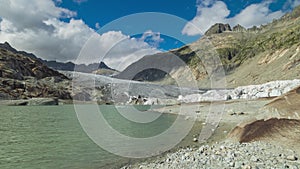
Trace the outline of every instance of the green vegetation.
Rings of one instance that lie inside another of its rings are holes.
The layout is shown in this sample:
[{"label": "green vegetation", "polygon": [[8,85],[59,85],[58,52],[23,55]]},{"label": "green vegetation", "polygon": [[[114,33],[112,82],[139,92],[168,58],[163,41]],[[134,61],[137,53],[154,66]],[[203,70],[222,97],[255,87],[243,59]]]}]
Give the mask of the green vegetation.
[{"label": "green vegetation", "polygon": [[[211,35],[209,38],[216,50],[227,73],[228,73],[238,67],[248,59],[254,57],[263,52],[273,53],[278,50],[284,49],[288,49],[294,45],[300,45],[300,23],[299,19],[287,20],[281,22],[275,21],[269,25],[263,26],[260,31],[250,29],[246,32],[229,32],[218,34]],[[192,50],[186,46],[178,50],[178,52],[190,67],[195,68],[201,61]],[[297,12],[294,12],[288,16],[298,16]],[[199,47],[201,50],[201,43],[199,43]],[[208,57],[202,55],[200,57]]]}]

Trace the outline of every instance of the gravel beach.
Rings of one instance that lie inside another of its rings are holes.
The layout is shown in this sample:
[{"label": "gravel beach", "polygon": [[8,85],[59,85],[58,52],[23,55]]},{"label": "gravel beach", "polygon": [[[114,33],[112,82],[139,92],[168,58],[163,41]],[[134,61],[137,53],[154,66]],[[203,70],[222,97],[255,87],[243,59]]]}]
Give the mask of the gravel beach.
[{"label": "gravel beach", "polygon": [[296,169],[300,168],[300,162],[298,154],[292,150],[283,148],[275,145],[263,142],[241,143],[237,143],[226,141],[227,142],[222,142],[211,145],[203,145],[197,149],[189,148],[182,149],[174,153],[167,154],[163,158],[158,158],[151,162],[146,162],[138,164],[124,166],[122,169],[139,169],[168,168],[172,169],[183,168],[205,168],[216,169],[225,168],[248,169],[276,169],[289,168]]},{"label": "gravel beach", "polygon": [[[261,99],[257,100],[249,100],[229,101],[225,103],[225,108],[220,122],[213,134],[206,142],[202,144],[193,140],[199,136],[199,130],[204,123],[210,109],[210,104],[204,103],[168,106],[163,109],[156,109],[156,111],[173,113],[176,114],[179,107],[185,110],[184,114],[192,111],[197,112],[196,117],[196,123],[200,126],[196,128],[182,141],[187,143],[183,145],[191,145],[164,154],[161,156],[154,157],[143,162],[125,165],[122,169],[154,169],[152,168],[175,169],[180,168],[184,169],[197,168],[201,169],[205,168],[214,169],[232,168],[241,169],[265,169],[300,168],[299,151],[297,142],[298,137],[296,133],[292,134],[290,132],[299,131],[296,130],[297,126],[288,126],[281,128],[282,130],[276,130],[277,135],[264,135],[262,141],[258,141],[246,143],[240,143],[234,138],[228,137],[228,134],[237,126],[241,123],[249,121],[249,122],[274,116],[272,112],[262,109],[263,106],[268,103],[272,99]],[[213,105],[218,107],[218,104]]]}]

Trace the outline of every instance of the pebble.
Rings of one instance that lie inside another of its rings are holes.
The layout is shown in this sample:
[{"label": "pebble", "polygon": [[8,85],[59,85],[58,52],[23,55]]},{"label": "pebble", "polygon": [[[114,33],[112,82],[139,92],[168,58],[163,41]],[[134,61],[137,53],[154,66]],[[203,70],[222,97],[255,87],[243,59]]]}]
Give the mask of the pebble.
[{"label": "pebble", "polygon": [[235,167],[235,163],[234,162],[230,162],[229,165],[231,167]]},{"label": "pebble", "polygon": [[250,161],[255,162],[259,161],[259,159],[254,156],[253,155],[250,159]]},{"label": "pebble", "polygon": [[243,169],[251,169],[253,168],[249,165],[246,165],[241,168]]},{"label": "pebble", "polygon": [[294,161],[298,160],[297,159],[297,157],[293,155],[289,155],[288,157],[287,155],[287,160]]}]

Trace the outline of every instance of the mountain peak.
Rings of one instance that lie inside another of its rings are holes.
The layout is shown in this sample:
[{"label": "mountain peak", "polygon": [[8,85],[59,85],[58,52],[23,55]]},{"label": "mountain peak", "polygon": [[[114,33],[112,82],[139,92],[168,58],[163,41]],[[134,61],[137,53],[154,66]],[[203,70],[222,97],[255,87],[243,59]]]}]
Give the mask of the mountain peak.
[{"label": "mountain peak", "polygon": [[218,34],[222,33],[226,31],[232,31],[232,30],[229,24],[217,23],[215,24],[208,29],[205,33],[206,37],[207,36],[214,34]]},{"label": "mountain peak", "polygon": [[237,24],[237,25],[233,27],[233,31],[238,32],[242,32],[246,31],[246,28],[242,26],[239,24]]},{"label": "mountain peak", "polygon": [[6,40],[4,43],[0,43],[0,48],[5,49],[14,53],[15,53],[18,51],[10,45]]},{"label": "mountain peak", "polygon": [[10,46],[11,46],[6,40],[3,45]]}]

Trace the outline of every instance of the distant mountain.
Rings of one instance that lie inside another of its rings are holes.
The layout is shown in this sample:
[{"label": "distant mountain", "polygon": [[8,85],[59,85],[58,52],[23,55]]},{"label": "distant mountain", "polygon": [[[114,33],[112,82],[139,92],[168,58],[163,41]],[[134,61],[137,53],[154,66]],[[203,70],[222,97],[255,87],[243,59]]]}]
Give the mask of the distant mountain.
[{"label": "distant mountain", "polygon": [[217,34],[222,33],[226,31],[232,31],[232,30],[229,24],[216,23],[216,24],[212,26],[209,30],[206,31],[205,35],[208,36],[212,35],[213,34]]},{"label": "distant mountain", "polygon": [[[227,83],[229,87],[234,87],[242,85],[259,84],[274,80],[283,80],[299,78],[300,72],[300,5],[291,12],[281,18],[270,23],[259,27],[254,27],[247,29],[239,25],[232,28],[227,24],[223,24],[219,23],[212,26],[198,41],[180,48],[167,52],[146,56],[129,66],[117,76],[117,78],[144,81],[148,81],[171,84],[175,84],[175,79],[179,79],[184,76],[188,82],[194,78],[198,81],[200,86],[207,87],[210,85],[210,78],[205,63],[214,63],[213,56],[219,56],[221,64],[216,66],[214,70],[218,71],[224,68],[226,76]],[[176,59],[180,58],[185,63],[173,63]],[[167,69],[164,69],[165,65],[169,65]],[[188,67],[192,73],[188,72]]]},{"label": "distant mountain", "polygon": [[34,54],[25,52],[26,51],[18,51],[11,46],[8,42],[4,42],[6,43],[0,43],[0,49],[5,49],[14,53],[15,53],[28,57],[38,60],[43,63],[47,66],[55,70],[71,71],[75,71],[73,70],[76,69],[76,71],[86,73],[93,73],[105,75],[111,75],[116,74],[119,72],[109,67],[103,62],[99,63],[101,64],[95,63],[87,65],[83,64],[75,64],[71,62],[67,62],[65,63],[54,61],[50,61],[44,60],[35,56]]},{"label": "distant mountain", "polygon": [[9,78],[19,80],[23,80],[27,76],[34,77],[38,79],[41,79],[47,77],[51,77],[55,76],[59,77],[63,79],[67,79],[68,78],[58,72],[49,68],[39,59],[37,59],[37,57],[30,53],[22,52],[18,51],[10,46],[6,41],[4,44],[0,44],[0,59],[1,57],[0,68],[1,66],[0,73],[1,77],[5,78]]},{"label": "distant mountain", "polygon": [[[74,71],[75,70],[78,72],[89,73],[93,73],[105,75],[109,75],[116,74],[117,72],[117,71],[107,66],[104,62],[100,62],[100,64],[96,63],[91,64],[87,65],[83,64],[75,64],[71,62],[61,63],[63,62],[51,61],[44,61],[44,62],[47,66],[56,70],[70,71]],[[105,74],[100,72],[100,70],[105,71],[110,72],[109,74]]]},{"label": "distant mountain", "polygon": [[4,49],[11,52],[15,54],[18,54],[28,57],[41,61],[44,61],[41,59],[37,58],[34,54],[25,52],[26,51],[19,51],[14,48],[7,42],[3,43],[0,43],[0,49]]}]

